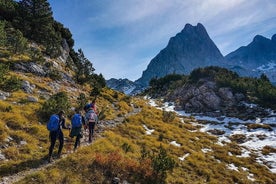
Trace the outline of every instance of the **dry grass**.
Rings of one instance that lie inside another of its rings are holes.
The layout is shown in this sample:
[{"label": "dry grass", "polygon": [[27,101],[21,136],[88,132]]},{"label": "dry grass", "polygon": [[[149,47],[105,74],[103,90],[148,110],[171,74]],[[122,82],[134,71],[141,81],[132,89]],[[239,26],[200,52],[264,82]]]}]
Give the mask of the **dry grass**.
[{"label": "dry grass", "polygon": [[[97,102],[98,110],[104,112],[105,120],[111,120],[115,118],[119,115],[125,115],[132,111],[133,107],[138,108],[142,108],[140,112],[131,116],[127,117],[123,124],[121,124],[114,128],[107,130],[102,134],[102,138],[97,139],[91,146],[85,147],[81,147],[78,151],[59,161],[45,170],[33,173],[17,183],[109,183],[112,178],[117,176],[130,182],[150,183],[154,175],[151,165],[151,160],[141,159],[141,152],[144,147],[150,154],[154,154],[158,153],[161,144],[170,157],[176,162],[176,166],[172,171],[167,173],[166,183],[221,183],[222,180],[226,183],[254,183],[248,179],[248,174],[253,173],[257,183],[273,183],[276,179],[275,175],[268,171],[266,167],[257,164],[253,156],[248,158],[241,158],[236,156],[241,154],[241,148],[234,142],[240,142],[244,140],[244,136],[240,135],[235,135],[231,137],[233,143],[226,144],[223,146],[217,145],[217,138],[206,133],[201,132],[191,124],[196,120],[186,117],[181,120],[177,118],[167,122],[163,121],[163,112],[147,105],[143,99],[126,97],[122,94],[109,89],[104,89],[102,96],[97,98]],[[9,146],[1,151],[8,160],[0,162],[1,177],[39,164],[47,154],[49,145],[48,138],[48,132],[44,124],[40,124],[35,112],[42,105],[43,99],[36,103],[18,103],[19,99],[24,99],[28,96],[23,91],[13,92],[12,96],[5,101],[0,101],[0,109],[1,113],[0,124],[0,142]],[[228,164],[234,164],[239,170],[239,172],[228,169]],[[269,147],[265,147],[263,152],[268,154],[275,151]],[[147,135],[143,125],[150,129],[154,130],[151,135]],[[45,81],[49,79],[44,79],[39,88],[47,89]],[[74,98],[71,98],[72,104],[76,103],[75,99],[79,95],[71,93]],[[176,141],[180,146],[171,145],[171,141]],[[188,156],[182,161],[178,158],[187,154]],[[35,80],[27,77],[31,83],[36,84]],[[90,88],[87,86],[83,86],[83,91]],[[5,142],[8,137],[13,139],[9,142]],[[248,168],[248,171],[244,171],[242,167]],[[202,149],[208,149],[208,152],[203,152]]]}]

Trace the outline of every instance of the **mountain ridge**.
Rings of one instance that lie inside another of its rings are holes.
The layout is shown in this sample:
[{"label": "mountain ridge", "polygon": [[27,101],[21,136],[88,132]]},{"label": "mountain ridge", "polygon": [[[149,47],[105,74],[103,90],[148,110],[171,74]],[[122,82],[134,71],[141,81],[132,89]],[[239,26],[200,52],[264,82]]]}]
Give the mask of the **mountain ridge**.
[{"label": "mountain ridge", "polygon": [[[268,76],[272,83],[276,85],[276,33],[269,39],[260,35],[256,35],[250,43],[246,46],[242,46],[226,55],[224,57],[215,44],[208,35],[207,31],[201,23],[198,23],[195,27],[190,24],[186,24],[182,30],[173,37],[170,38],[167,46],[163,49],[151,60],[146,69],[142,72],[142,76],[138,79],[134,81],[134,85],[136,85],[135,93],[141,91],[148,86],[150,79],[155,78],[159,78],[169,74],[189,74],[193,69],[201,67],[212,66],[218,66],[226,68],[236,72],[241,76],[256,77],[260,77],[263,73]],[[110,88],[117,89],[114,85]]]},{"label": "mountain ridge", "polygon": [[[135,83],[140,84],[143,86],[147,86],[151,78],[160,77],[169,74],[173,73],[180,74],[187,74],[191,72],[192,68],[196,66],[200,67],[213,65],[213,59],[217,65],[223,65],[219,62],[223,62],[223,57],[222,55],[214,43],[210,38],[206,30],[202,24],[198,23],[197,26],[193,26],[190,24],[186,24],[183,30],[170,39],[166,47],[159,52],[150,62],[146,70],[142,72],[142,77],[136,80]],[[197,55],[197,57],[194,56]]]}]

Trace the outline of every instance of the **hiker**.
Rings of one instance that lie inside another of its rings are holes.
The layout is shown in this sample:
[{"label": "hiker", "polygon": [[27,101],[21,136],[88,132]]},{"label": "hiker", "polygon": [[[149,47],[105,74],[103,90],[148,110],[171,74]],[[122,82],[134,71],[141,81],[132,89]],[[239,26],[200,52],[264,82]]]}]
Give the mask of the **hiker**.
[{"label": "hiker", "polygon": [[65,127],[65,120],[64,116],[65,112],[63,111],[61,111],[57,114],[55,114],[51,115],[49,122],[47,124],[47,128],[49,131],[50,132],[49,135],[51,143],[49,150],[48,161],[51,162],[52,162],[52,155],[53,151],[56,141],[56,139],[59,139],[59,141],[58,156],[56,157],[60,158],[63,147],[64,141],[64,136],[62,131],[62,127],[63,129],[67,129],[69,128]]},{"label": "hiker", "polygon": [[87,109],[85,116],[86,125],[88,125],[89,133],[89,143],[93,142],[92,141],[92,139],[94,132],[95,125],[98,123],[98,119],[97,115],[91,106]]},{"label": "hiker", "polygon": [[97,106],[96,105],[96,100],[94,99],[91,103],[91,107],[98,116]]},{"label": "hiker", "polygon": [[89,108],[92,108],[97,115],[98,115],[98,113],[96,105],[96,99],[95,99],[90,103],[86,104],[84,107],[84,111],[87,112]]},{"label": "hiker", "polygon": [[72,128],[70,132],[70,137],[72,138],[76,136],[76,138],[74,146],[74,152],[79,145],[80,147],[80,140],[82,137],[82,125],[85,125],[85,119],[82,115],[81,111],[77,109],[76,108],[76,112],[73,116],[71,122],[71,126]]}]

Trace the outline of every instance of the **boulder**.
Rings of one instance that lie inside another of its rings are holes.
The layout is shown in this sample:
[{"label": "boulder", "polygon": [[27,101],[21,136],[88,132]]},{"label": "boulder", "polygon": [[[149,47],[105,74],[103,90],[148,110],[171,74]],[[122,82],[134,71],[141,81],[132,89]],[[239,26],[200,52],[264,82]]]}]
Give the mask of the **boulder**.
[{"label": "boulder", "polygon": [[32,73],[39,76],[46,76],[47,72],[44,70],[42,66],[36,63],[32,62],[18,62],[20,63],[15,63],[14,66],[14,70],[17,71],[28,73]]},{"label": "boulder", "polygon": [[6,92],[0,91],[0,100],[6,100],[6,98],[10,96],[10,93]]},{"label": "boulder", "polygon": [[32,102],[38,102],[38,98],[32,96],[28,96],[27,99],[27,101]]},{"label": "boulder", "polygon": [[33,90],[36,86],[32,84],[29,83],[29,81],[22,81],[22,88],[24,92],[29,93],[33,93]]}]

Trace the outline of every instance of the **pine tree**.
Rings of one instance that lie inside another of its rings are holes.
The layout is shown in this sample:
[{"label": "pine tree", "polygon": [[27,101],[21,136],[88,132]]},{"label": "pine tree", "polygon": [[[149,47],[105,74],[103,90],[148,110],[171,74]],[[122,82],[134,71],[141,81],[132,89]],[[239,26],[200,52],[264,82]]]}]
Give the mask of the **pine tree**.
[{"label": "pine tree", "polygon": [[0,47],[4,46],[6,42],[6,37],[5,26],[5,22],[1,21],[0,22]]},{"label": "pine tree", "polygon": [[6,44],[10,51],[11,50],[14,54],[18,53],[22,53],[27,50],[27,40],[19,30],[15,30],[12,28],[8,28],[7,31],[7,39]]},{"label": "pine tree", "polygon": [[17,3],[12,0],[0,0],[0,20],[3,20],[12,21],[12,20],[16,15],[16,9]]},{"label": "pine tree", "polygon": [[21,20],[25,30],[26,35],[30,38],[41,43],[45,37],[53,29],[52,25],[54,20],[53,20],[51,8],[47,0],[23,0],[19,2],[19,12],[21,16]]},{"label": "pine tree", "polygon": [[19,6],[18,11],[19,15],[17,18],[16,24],[17,28],[23,32],[24,36],[36,42],[44,45],[46,49],[46,53],[53,57],[57,57],[60,53],[60,47],[62,38],[60,33],[56,32],[54,28],[54,23],[53,14],[50,5],[47,0],[23,0],[19,2]]},{"label": "pine tree", "polygon": [[76,53],[75,63],[77,68],[76,73],[76,80],[80,83],[82,84],[89,81],[93,78],[93,73],[95,69],[94,69],[92,64],[84,55],[83,51],[80,49],[79,48],[78,53]]}]

